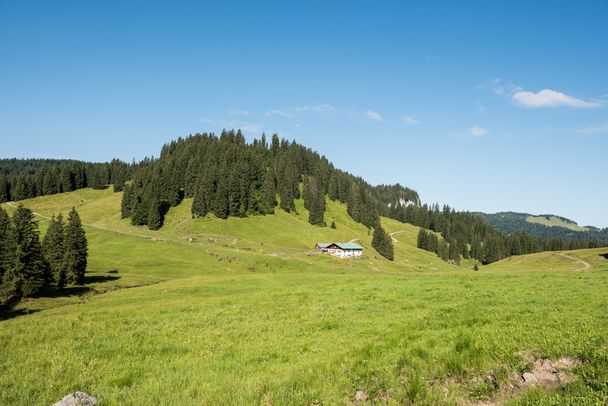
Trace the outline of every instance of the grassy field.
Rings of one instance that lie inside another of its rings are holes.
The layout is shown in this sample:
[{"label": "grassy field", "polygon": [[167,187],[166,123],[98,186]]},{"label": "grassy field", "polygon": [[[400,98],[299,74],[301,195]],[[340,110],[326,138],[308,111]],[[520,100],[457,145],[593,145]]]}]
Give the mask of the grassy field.
[{"label": "grassy field", "polygon": [[[133,226],[118,217],[121,195],[106,191],[83,190],[66,194],[38,198],[23,202],[38,213],[41,229],[46,228],[46,216],[76,207],[85,223],[90,245],[88,285],[68,289],[63,296],[32,298],[0,318],[0,405],[49,404],[78,389],[96,396],[100,405],[203,404],[325,405],[354,403],[357,390],[366,392],[369,404],[474,404],[479,401],[520,404],[607,404],[608,396],[608,249],[536,254],[508,259],[473,272],[470,266],[457,267],[415,247],[418,228],[383,218],[383,225],[395,240],[395,262],[386,261],[373,251],[367,229],[349,219],[344,206],[328,201],[327,222],[336,221],[337,230],[310,226],[300,201],[297,213],[242,219],[190,219],[188,200],[168,213],[165,227],[159,233]],[[513,373],[521,373],[532,368],[527,353],[554,359],[564,356],[577,357],[584,362],[575,369],[576,381],[555,390],[527,388],[504,394]],[[363,260],[343,260],[309,254],[316,242],[347,241],[355,239],[365,247]],[[585,271],[575,258],[591,264]]]},{"label": "grassy field", "polygon": [[578,226],[576,223],[564,221],[564,220],[558,217],[554,216],[549,216],[548,218],[544,216],[528,216],[526,219],[527,222],[539,224],[544,225],[550,227],[562,227],[570,230],[579,232],[588,231],[588,229],[584,227]]}]

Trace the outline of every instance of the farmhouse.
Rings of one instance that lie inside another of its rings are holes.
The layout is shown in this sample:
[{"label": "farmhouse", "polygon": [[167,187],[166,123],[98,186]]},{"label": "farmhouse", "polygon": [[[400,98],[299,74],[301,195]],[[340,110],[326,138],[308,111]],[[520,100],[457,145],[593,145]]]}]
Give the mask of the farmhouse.
[{"label": "farmhouse", "polygon": [[316,246],[317,250],[322,253],[326,253],[342,258],[353,257],[357,258],[362,256],[363,247],[358,244],[354,243],[317,243]]}]

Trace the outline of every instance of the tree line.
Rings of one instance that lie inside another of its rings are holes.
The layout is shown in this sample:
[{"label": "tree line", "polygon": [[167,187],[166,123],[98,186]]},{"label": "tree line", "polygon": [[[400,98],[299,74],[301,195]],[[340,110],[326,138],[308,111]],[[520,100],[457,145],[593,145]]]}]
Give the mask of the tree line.
[{"label": "tree line", "polygon": [[73,207],[65,222],[61,214],[52,217],[46,234],[41,242],[38,225],[31,210],[20,204],[11,216],[0,206],[0,306],[11,306],[23,298],[34,296],[44,291],[61,290],[67,285],[82,284],[87,266],[88,242],[77,211]]},{"label": "tree line", "polygon": [[569,249],[596,248],[601,244],[594,240],[574,240],[566,241],[556,238],[544,239],[522,232],[514,232],[506,235],[496,230],[485,222],[481,217],[475,214],[455,211],[448,206],[444,206],[441,211],[437,205],[429,207],[425,205],[420,207],[409,206],[391,213],[401,220],[421,227],[417,240],[417,247],[435,253],[442,259],[459,264],[461,259],[473,258],[484,264],[489,264],[510,256],[527,254],[545,251],[557,251]]},{"label": "tree line", "polygon": [[130,177],[135,164],[128,164],[119,160],[115,159],[108,163],[90,163],[73,160],[29,159],[24,160],[16,159],[1,159],[0,164],[0,203],[8,201],[18,201],[34,197],[72,191],[90,186],[95,189],[104,189],[109,184],[114,184],[114,191],[122,191],[123,186]]}]

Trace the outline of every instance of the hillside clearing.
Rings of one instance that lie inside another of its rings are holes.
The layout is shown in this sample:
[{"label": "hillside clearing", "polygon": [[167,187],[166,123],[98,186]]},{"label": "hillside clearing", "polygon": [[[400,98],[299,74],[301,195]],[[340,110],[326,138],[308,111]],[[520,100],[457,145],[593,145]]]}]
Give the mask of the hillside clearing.
[{"label": "hillside clearing", "polygon": [[[600,403],[607,399],[608,366],[607,269],[607,249],[535,254],[498,262],[477,272],[443,262],[433,254],[416,248],[417,227],[383,218],[387,233],[399,233],[393,263],[374,254],[366,228],[350,220],[343,205],[328,201],[327,222],[335,220],[338,229],[308,225],[305,210],[299,205],[297,215],[279,211],[272,216],[219,220],[211,217],[192,220],[186,202],[168,212],[166,225],[159,233],[132,226],[117,215],[121,195],[107,191],[82,190],[23,202],[45,217],[76,206],[86,224],[90,247],[89,286],[75,287],[62,296],[30,299],[0,320],[0,368],[11,373],[0,374],[0,404],[49,404],[79,389],[96,396],[101,405],[148,404],[349,404],[363,391],[371,402],[438,404],[490,401],[510,382],[509,374],[532,372],[535,366],[521,352],[533,352],[538,359],[580,358],[586,361],[573,370],[573,380],[562,389],[526,388],[510,401],[523,404]],[[316,241],[359,239],[365,250],[366,260],[343,260],[325,256],[310,256],[296,252],[311,249]],[[570,272],[577,258],[590,264],[588,272]],[[267,255],[273,252],[287,253],[277,257]]]}]

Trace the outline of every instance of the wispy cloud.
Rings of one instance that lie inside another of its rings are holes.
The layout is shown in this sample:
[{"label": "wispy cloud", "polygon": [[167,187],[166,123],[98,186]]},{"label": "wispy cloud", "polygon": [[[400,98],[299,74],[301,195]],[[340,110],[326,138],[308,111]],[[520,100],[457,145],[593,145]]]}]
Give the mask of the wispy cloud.
[{"label": "wispy cloud", "polygon": [[250,112],[246,110],[231,109],[230,111],[229,109],[229,114],[232,115],[238,115],[249,116],[250,114]]},{"label": "wispy cloud", "polygon": [[290,118],[294,116],[290,113],[282,110],[277,110],[279,109],[275,110],[271,110],[265,113],[266,116],[269,117],[275,115],[284,116],[282,117]]},{"label": "wispy cloud", "polygon": [[490,132],[487,129],[482,127],[478,125],[474,125],[468,129],[468,132],[464,135],[465,137],[476,138],[480,138],[484,136]]},{"label": "wispy cloud", "polygon": [[378,112],[370,111],[366,111],[366,114],[369,119],[379,122],[384,121],[382,117]]},{"label": "wispy cloud", "polygon": [[603,106],[600,102],[580,99],[565,94],[561,92],[550,89],[543,89],[536,93],[522,90],[513,93],[512,98],[514,103],[520,106],[528,108],[554,108],[564,106],[574,108],[595,108]]},{"label": "wispy cloud", "polygon": [[329,104],[316,104],[312,105],[305,105],[296,107],[292,109],[294,111],[299,113],[308,112],[324,113],[336,111],[337,109],[333,106]]},{"label": "wispy cloud", "polygon": [[578,133],[591,135],[595,134],[599,134],[608,133],[608,122],[607,122],[594,127],[580,128],[575,131]]},{"label": "wispy cloud", "polygon": [[414,117],[410,116],[404,116],[403,115],[402,120],[405,124],[409,126],[414,125],[420,124],[420,121],[416,120]]}]

